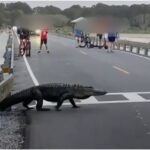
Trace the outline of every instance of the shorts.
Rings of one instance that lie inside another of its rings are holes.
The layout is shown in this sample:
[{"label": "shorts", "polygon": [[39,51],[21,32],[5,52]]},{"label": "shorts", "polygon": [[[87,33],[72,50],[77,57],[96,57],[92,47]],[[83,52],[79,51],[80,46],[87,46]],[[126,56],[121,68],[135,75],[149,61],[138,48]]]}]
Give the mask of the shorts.
[{"label": "shorts", "polygon": [[77,37],[77,35],[75,38],[77,42],[81,42],[81,37]]},{"label": "shorts", "polygon": [[47,39],[41,39],[41,46],[44,42],[45,46],[47,43]]},{"label": "shorts", "polygon": [[111,42],[115,42],[116,37],[108,37],[108,41]]}]

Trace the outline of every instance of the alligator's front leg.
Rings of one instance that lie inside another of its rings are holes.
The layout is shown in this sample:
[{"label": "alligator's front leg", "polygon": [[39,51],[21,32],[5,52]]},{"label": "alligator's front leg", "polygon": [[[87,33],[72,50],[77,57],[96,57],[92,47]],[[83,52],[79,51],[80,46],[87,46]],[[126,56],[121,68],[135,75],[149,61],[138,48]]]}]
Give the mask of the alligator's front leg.
[{"label": "alligator's front leg", "polygon": [[48,111],[51,109],[46,108],[42,108],[43,104],[43,99],[41,91],[38,89],[34,89],[33,91],[33,95],[34,97],[37,101],[36,110],[39,111]]},{"label": "alligator's front leg", "polygon": [[70,103],[72,104],[73,108],[78,108],[80,107],[76,105],[74,100],[72,99],[74,98],[69,98]]},{"label": "alligator's front leg", "polygon": [[42,108],[43,104],[43,99],[37,99],[37,103],[36,108],[37,111],[49,111],[51,109],[46,108]]}]

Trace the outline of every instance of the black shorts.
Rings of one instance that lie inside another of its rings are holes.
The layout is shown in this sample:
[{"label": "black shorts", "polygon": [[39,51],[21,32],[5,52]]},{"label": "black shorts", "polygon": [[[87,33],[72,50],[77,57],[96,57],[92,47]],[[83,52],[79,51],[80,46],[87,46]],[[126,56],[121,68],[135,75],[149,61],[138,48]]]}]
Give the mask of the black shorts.
[{"label": "black shorts", "polygon": [[108,37],[108,41],[111,42],[115,42],[116,37]]},{"label": "black shorts", "polygon": [[47,43],[47,39],[41,39],[41,46],[44,42],[45,46]]}]

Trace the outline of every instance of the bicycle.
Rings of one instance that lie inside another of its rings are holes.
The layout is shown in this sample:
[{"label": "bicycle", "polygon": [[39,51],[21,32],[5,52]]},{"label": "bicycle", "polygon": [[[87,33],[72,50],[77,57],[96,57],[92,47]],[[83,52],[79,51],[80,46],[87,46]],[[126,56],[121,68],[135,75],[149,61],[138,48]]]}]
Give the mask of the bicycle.
[{"label": "bicycle", "polygon": [[29,38],[27,39],[22,39],[20,42],[19,52],[19,56],[23,56],[26,52],[26,56],[29,56],[30,58],[31,54],[31,43]]},{"label": "bicycle", "polygon": [[85,35],[85,36],[81,38],[80,48],[81,46],[81,48],[88,47],[86,48],[91,48],[91,40],[89,36]]}]

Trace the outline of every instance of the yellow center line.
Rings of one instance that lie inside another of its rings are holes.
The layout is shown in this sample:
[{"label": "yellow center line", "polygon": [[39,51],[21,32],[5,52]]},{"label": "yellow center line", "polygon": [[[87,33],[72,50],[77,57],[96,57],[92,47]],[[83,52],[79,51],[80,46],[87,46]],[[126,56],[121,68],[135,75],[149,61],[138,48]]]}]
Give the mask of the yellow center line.
[{"label": "yellow center line", "polygon": [[113,68],[125,74],[129,74],[127,75],[131,74],[127,71],[119,67],[115,66],[113,66]]}]

